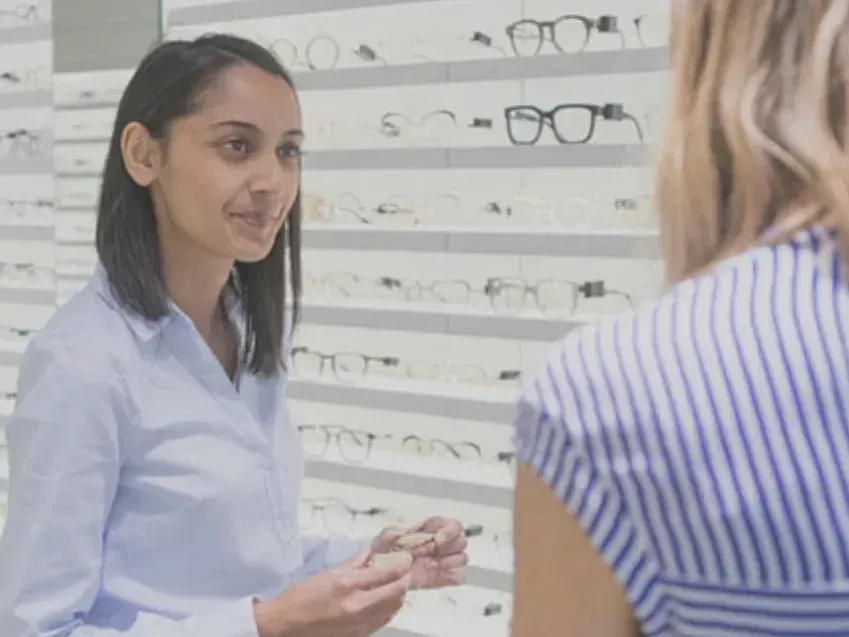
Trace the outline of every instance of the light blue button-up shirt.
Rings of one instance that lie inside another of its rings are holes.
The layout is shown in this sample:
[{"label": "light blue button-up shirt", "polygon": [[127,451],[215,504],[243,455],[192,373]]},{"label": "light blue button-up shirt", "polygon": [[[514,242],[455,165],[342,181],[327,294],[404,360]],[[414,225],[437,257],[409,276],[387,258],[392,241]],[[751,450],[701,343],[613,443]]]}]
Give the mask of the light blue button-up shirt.
[{"label": "light blue button-up shirt", "polygon": [[304,464],[300,440],[287,415],[284,378],[266,380],[244,373],[237,390],[185,314],[177,308],[162,321],[149,322],[123,311],[107,288],[105,274],[99,269],[87,287],[60,310],[27,348],[19,373],[17,408],[7,422],[11,492],[5,529],[0,540],[0,637],[257,637],[251,599],[273,597],[296,581],[342,561],[362,546],[362,541],[309,539],[300,537],[297,502]]}]

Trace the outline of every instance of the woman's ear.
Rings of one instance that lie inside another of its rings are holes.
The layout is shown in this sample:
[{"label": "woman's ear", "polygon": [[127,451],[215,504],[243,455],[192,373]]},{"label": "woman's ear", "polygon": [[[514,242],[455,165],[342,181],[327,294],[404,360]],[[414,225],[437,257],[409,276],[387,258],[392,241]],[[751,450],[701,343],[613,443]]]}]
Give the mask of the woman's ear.
[{"label": "woman's ear", "polygon": [[147,128],[139,122],[130,122],[124,128],[121,134],[121,151],[125,167],[129,175],[139,186],[148,187],[158,178],[159,158],[160,153],[158,141],[152,138]]}]

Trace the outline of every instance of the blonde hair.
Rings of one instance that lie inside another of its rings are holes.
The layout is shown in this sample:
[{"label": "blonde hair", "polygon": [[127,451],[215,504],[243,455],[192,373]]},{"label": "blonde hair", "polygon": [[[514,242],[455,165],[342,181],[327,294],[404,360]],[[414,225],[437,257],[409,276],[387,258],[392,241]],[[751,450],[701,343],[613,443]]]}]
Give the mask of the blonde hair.
[{"label": "blonde hair", "polygon": [[815,223],[834,230],[845,263],[849,262],[849,25],[849,0],[671,0],[671,89],[666,133],[661,145],[655,187],[668,282],[673,283],[694,276],[719,261],[765,242],[779,241]]}]

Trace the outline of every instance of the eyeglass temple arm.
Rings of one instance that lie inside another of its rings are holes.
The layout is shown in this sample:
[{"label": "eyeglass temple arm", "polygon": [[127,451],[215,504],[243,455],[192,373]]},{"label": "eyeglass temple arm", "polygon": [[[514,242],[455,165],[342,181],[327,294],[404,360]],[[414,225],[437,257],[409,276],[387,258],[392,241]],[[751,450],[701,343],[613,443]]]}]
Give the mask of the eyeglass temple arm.
[{"label": "eyeglass temple arm", "polygon": [[644,136],[642,128],[637,118],[627,111],[621,103],[608,103],[601,106],[599,113],[602,118],[608,121],[629,121],[633,123],[637,132],[640,142],[644,141]]},{"label": "eyeglass temple arm", "polygon": [[619,35],[622,49],[626,48],[626,41],[624,35],[618,26],[618,17],[613,15],[601,15],[595,22],[595,26],[599,33],[611,34],[615,33]]}]

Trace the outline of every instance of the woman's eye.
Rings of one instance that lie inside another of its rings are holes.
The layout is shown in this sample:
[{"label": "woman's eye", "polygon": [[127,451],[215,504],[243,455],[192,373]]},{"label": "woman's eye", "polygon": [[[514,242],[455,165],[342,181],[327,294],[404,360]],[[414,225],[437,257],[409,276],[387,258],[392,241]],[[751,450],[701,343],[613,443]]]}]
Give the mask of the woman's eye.
[{"label": "woman's eye", "polygon": [[224,144],[226,148],[240,154],[248,151],[248,145],[246,141],[242,139],[229,139],[231,140],[226,140]]},{"label": "woman's eye", "polygon": [[284,157],[293,158],[297,158],[301,157],[303,153],[301,148],[295,144],[286,144],[279,149],[279,154]]}]

